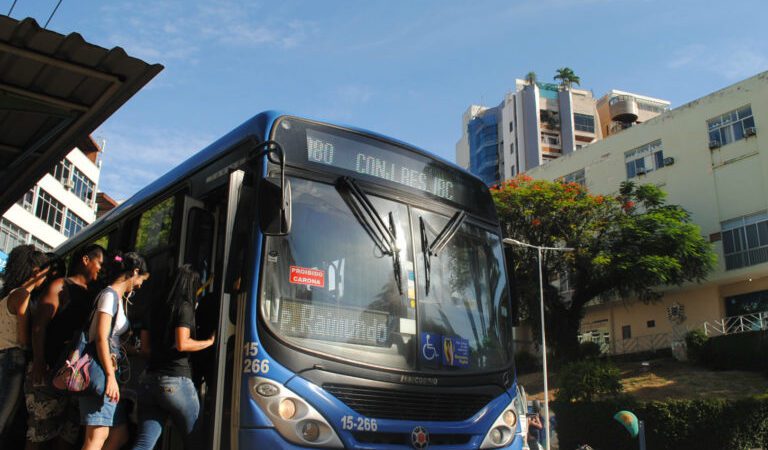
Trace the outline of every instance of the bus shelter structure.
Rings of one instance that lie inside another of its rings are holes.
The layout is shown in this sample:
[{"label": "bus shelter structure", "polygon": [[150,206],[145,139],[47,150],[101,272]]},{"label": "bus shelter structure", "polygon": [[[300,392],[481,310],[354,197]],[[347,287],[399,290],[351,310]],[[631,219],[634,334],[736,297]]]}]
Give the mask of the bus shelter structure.
[{"label": "bus shelter structure", "polygon": [[81,144],[86,145],[91,133],[164,68],[159,64],[150,64],[130,56],[120,46],[109,50],[87,42],[78,32],[65,35],[41,28],[34,19],[29,18],[19,21],[0,14],[0,214],[2,214],[73,148]]}]

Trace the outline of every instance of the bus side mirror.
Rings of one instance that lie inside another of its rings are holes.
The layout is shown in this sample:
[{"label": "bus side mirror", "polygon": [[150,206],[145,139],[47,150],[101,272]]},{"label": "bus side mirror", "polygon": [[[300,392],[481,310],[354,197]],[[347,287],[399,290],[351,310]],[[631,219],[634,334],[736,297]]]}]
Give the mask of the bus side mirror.
[{"label": "bus side mirror", "polygon": [[269,236],[281,236],[289,234],[291,228],[292,218],[292,200],[290,180],[285,179],[284,184],[281,183],[281,177],[266,177],[260,180],[258,191],[258,202],[257,206],[259,218],[259,222],[262,233]]}]

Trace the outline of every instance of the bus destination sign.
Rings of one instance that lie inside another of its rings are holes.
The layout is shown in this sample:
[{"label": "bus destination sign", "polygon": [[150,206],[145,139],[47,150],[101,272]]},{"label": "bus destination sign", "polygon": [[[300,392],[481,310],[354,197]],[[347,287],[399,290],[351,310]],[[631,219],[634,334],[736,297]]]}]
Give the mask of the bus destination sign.
[{"label": "bus destination sign", "polygon": [[460,202],[465,194],[464,189],[457,176],[434,163],[429,163],[413,157],[368,143],[355,140],[308,128],[306,132],[307,138],[307,157],[309,162],[323,164],[352,171],[359,174],[382,179],[432,194],[443,199]]},{"label": "bus destination sign", "polygon": [[334,305],[289,299],[282,299],[279,315],[279,323],[280,331],[289,336],[304,338],[350,343],[371,346],[387,346],[389,332],[388,326],[389,320],[389,314],[379,311],[354,309]]}]

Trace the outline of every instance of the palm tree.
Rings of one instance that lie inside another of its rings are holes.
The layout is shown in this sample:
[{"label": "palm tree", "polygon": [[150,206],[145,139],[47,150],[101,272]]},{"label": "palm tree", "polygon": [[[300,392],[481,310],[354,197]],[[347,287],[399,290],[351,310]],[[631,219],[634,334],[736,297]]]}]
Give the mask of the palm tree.
[{"label": "palm tree", "polygon": [[532,86],[536,84],[537,80],[537,76],[535,72],[531,71],[526,75],[525,79],[528,84]]},{"label": "palm tree", "polygon": [[564,67],[556,70],[556,74],[554,77],[555,80],[560,80],[563,87],[569,90],[573,84],[580,85],[580,77],[576,75],[572,69],[568,67]]}]

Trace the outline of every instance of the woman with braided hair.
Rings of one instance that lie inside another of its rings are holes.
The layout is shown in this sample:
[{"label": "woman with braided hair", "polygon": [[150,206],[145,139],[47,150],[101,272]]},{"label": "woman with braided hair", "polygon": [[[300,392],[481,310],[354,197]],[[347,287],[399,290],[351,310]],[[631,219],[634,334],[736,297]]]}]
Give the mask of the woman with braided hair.
[{"label": "woman with braided hair", "polygon": [[31,294],[45,282],[48,268],[44,267],[48,257],[31,245],[21,245],[11,250],[3,277],[3,285],[0,291],[0,437],[5,432],[8,424],[11,420],[21,397],[26,365],[26,352],[29,346],[29,325],[28,312]]}]

